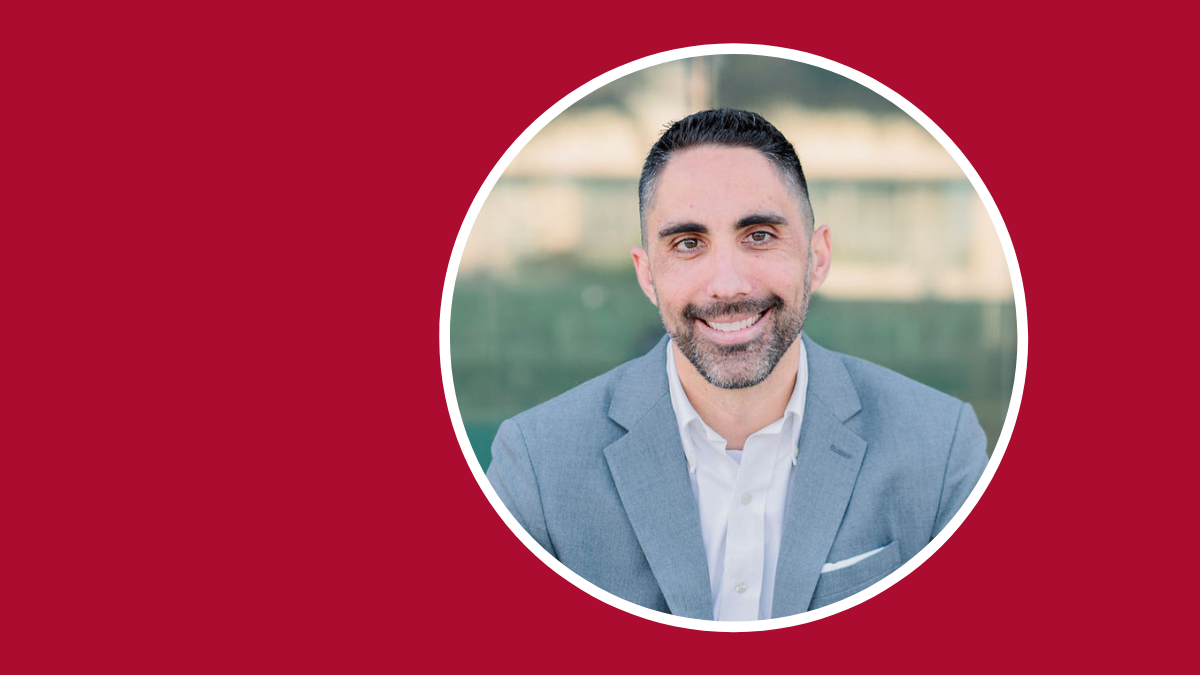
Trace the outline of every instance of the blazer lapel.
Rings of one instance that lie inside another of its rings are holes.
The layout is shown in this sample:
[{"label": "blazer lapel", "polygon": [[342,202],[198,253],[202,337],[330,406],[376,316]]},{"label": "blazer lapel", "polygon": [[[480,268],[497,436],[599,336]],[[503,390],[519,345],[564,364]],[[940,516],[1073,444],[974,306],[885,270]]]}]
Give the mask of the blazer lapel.
[{"label": "blazer lapel", "polygon": [[612,419],[627,429],[628,433],[604,451],[618,493],[637,538],[672,614],[708,620],[713,619],[710,583],[697,506],[692,490],[675,414],[671,404],[665,370],[666,338],[643,359],[644,363],[631,367],[615,392],[609,414]]},{"label": "blazer lapel", "polygon": [[851,379],[839,357],[817,345],[804,336],[809,365],[809,383],[798,448],[799,452],[788,495],[776,574],[772,614],[776,617],[789,616],[806,611],[852,494],[867,444],[843,424],[862,408]]}]

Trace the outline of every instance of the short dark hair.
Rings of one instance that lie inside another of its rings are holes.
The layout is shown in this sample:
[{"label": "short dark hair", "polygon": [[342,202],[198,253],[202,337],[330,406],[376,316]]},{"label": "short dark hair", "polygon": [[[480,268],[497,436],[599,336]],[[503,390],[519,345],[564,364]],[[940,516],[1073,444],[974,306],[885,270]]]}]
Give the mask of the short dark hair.
[{"label": "short dark hair", "polygon": [[690,148],[707,145],[751,148],[759,151],[776,166],[783,178],[797,193],[807,229],[811,232],[813,225],[813,216],[805,178],[800,161],[792,145],[780,131],[759,114],[743,110],[722,108],[697,112],[671,124],[652,147],[643,166],[638,189],[642,242],[646,244],[646,211],[661,173],[674,154]]}]

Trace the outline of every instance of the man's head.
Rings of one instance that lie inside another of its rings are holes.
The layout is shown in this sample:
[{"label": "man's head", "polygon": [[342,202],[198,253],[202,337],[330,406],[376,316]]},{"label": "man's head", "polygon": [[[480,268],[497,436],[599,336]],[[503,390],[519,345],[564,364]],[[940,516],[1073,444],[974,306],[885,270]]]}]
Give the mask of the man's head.
[{"label": "man's head", "polygon": [[690,148],[708,145],[731,147],[742,147],[755,149],[774,164],[781,176],[793,190],[805,216],[808,232],[812,232],[814,220],[802,167],[792,144],[769,122],[757,113],[733,109],[715,109],[696,113],[671,124],[652,147],[644,163],[639,182],[639,208],[643,248],[647,243],[646,215],[661,173],[672,157]]},{"label": "man's head", "polygon": [[632,251],[641,288],[660,311],[664,324],[680,350],[703,377],[717,387],[732,389],[754,386],[766,379],[799,335],[805,319],[809,294],[821,285],[830,267],[830,235],[825,226],[813,232],[813,219],[801,166],[791,145],[773,126],[754,113],[730,110],[701,111],[672,125],[655,145],[646,161],[639,189],[643,246]]}]

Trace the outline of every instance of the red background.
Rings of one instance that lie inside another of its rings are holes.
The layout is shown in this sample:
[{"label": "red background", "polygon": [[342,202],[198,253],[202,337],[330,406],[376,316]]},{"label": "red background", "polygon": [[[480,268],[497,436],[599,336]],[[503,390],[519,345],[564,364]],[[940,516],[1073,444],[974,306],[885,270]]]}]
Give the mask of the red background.
[{"label": "red background", "polygon": [[[2,247],[3,365],[0,618],[0,671],[395,672],[421,666],[542,669],[797,668],[816,670],[1182,667],[1191,604],[1194,513],[1187,477],[1194,451],[1172,435],[1189,417],[1191,265],[1195,226],[1172,202],[1193,189],[1190,89],[1170,69],[1194,61],[1180,32],[1190,23],[1146,5],[1117,19],[1005,4],[968,14],[965,6],[770,10],[764,7],[648,5],[567,7],[548,9],[302,6],[165,9],[158,5],[3,11]],[[668,627],[633,617],[593,599],[546,568],[511,534],[480,492],[456,443],[445,403],[437,354],[441,290],[454,239],[479,186],[511,142],[550,105],[597,75],[649,53],[714,42],[754,42],[813,52],[869,74],[921,108],[958,144],[987,184],[1007,223],[1024,275],[1030,329],[1029,376],[1015,434],[990,488],[955,537],[912,575],[867,603],[816,623],[758,634],[716,634]]]}]

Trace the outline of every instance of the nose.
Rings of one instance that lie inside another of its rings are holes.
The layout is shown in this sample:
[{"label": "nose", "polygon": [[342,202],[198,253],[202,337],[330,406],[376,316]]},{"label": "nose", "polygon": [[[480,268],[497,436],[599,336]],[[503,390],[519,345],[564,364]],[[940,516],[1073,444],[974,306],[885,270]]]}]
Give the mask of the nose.
[{"label": "nose", "polygon": [[708,288],[708,293],[711,298],[729,300],[748,295],[752,292],[752,287],[746,266],[748,261],[742,259],[735,249],[727,248],[721,251],[714,251],[714,255],[709,257],[711,265]]}]

